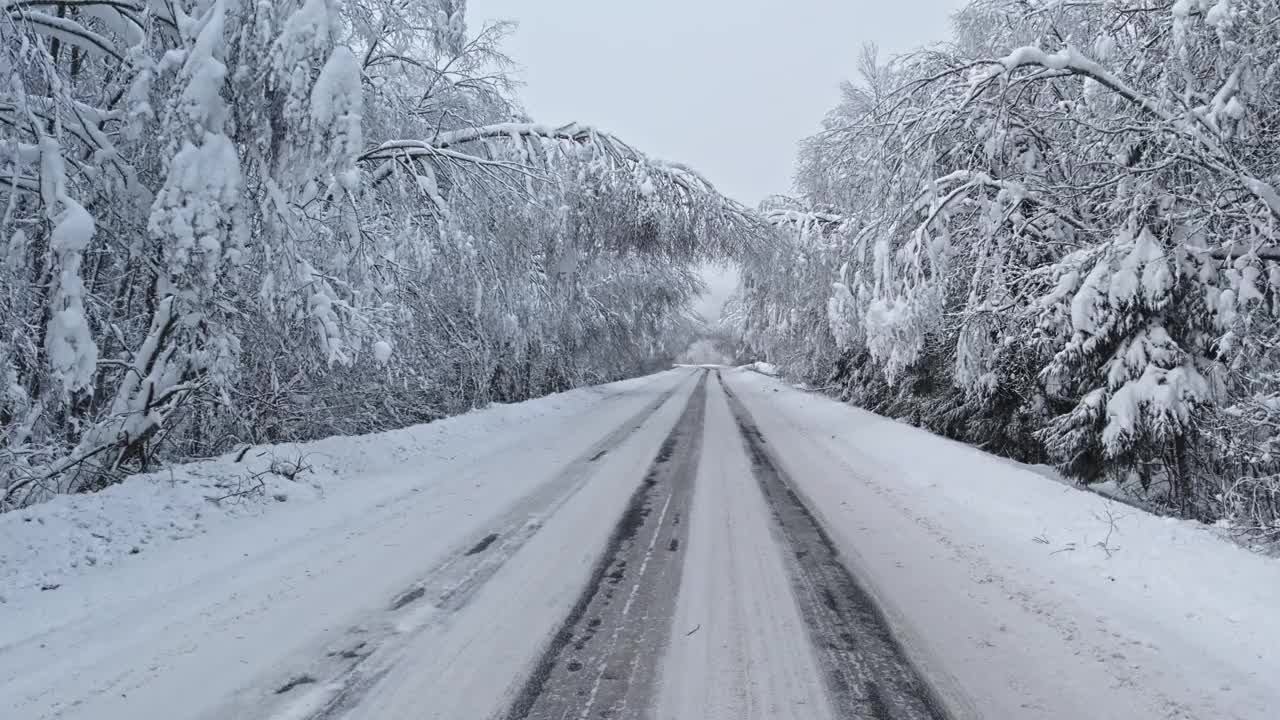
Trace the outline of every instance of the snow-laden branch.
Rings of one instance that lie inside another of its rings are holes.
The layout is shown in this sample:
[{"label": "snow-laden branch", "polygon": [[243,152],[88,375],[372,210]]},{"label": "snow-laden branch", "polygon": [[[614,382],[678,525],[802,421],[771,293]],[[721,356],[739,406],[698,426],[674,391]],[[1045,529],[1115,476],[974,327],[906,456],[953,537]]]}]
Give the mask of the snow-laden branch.
[{"label": "snow-laden branch", "polygon": [[805,223],[838,224],[844,222],[846,218],[841,215],[827,212],[813,211],[808,212],[788,209],[766,211],[763,216],[772,224],[800,224]]},{"label": "snow-laden branch", "polygon": [[41,33],[87,50],[107,55],[118,61],[123,60],[123,55],[111,40],[95,32],[72,20],[61,18],[38,11],[25,10],[17,6],[5,7],[18,21],[28,23]]},{"label": "snow-laden branch", "polygon": [[[433,158],[528,174],[536,171],[533,163],[494,159],[458,149],[485,141],[508,139],[524,153],[530,143],[555,143],[597,152],[608,160],[620,175],[629,177],[638,170],[641,176],[650,175],[666,178],[672,186],[691,198],[697,198],[724,213],[746,229],[759,221],[753,212],[719,193],[709,180],[686,165],[653,159],[613,135],[576,123],[558,126],[530,123],[499,123],[438,133],[432,141],[403,139],[385,142],[361,154],[358,161],[377,164],[370,173],[373,182],[378,183],[390,175],[397,162],[419,158]],[[652,183],[641,182],[637,188],[643,195],[657,192]],[[435,196],[432,201],[439,207],[441,198]],[[673,203],[676,198],[667,198],[666,203]]]},{"label": "snow-laden branch", "polygon": [[763,213],[765,221],[774,226],[804,236],[812,235],[825,236],[838,230],[848,220],[844,216],[828,212],[799,210],[795,209],[774,209]]},{"label": "snow-laden branch", "polygon": [[[153,10],[140,2],[132,2],[128,0],[0,0],[0,11],[33,7],[101,8],[110,8],[129,21],[139,30],[143,30],[145,26],[142,17]],[[173,21],[162,16],[153,14],[152,17],[161,22],[173,27]]]},{"label": "snow-laden branch", "polygon": [[1234,260],[1242,258],[1255,257],[1260,260],[1272,262],[1280,262],[1280,247],[1261,247],[1255,248],[1229,247],[1215,249],[1208,254],[1212,257],[1221,260]]},{"label": "snow-laden branch", "polygon": [[437,135],[432,144],[437,147],[449,147],[487,138],[504,137],[534,137],[584,143],[603,140],[620,146],[624,145],[609,135],[596,131],[593,127],[572,123],[560,127],[531,123],[501,123],[475,128],[469,128],[445,132]]},{"label": "snow-laden branch", "polygon": [[389,141],[363,153],[358,159],[363,162],[378,161],[399,157],[437,154],[440,150],[481,140],[495,138],[533,138],[568,141],[579,144],[603,141],[614,144],[611,137],[575,123],[558,127],[529,123],[500,123],[473,128],[468,128],[440,133],[433,140],[401,140]]},{"label": "snow-laden branch", "polygon": [[478,127],[442,132],[430,141],[405,139],[386,142],[361,154],[358,159],[362,162],[382,162],[372,173],[375,181],[383,178],[391,169],[386,163],[398,159],[428,156],[439,156],[463,162],[511,167],[510,163],[495,161],[472,154],[452,151],[451,148],[484,140],[506,138],[517,142],[527,140],[565,142],[602,151],[616,161],[639,164],[669,175],[686,189],[707,192],[716,192],[713,184],[698,172],[684,164],[651,159],[615,136],[578,123],[556,126],[533,123],[500,123]]},{"label": "snow-laden branch", "polygon": [[1020,47],[1003,58],[986,62],[997,67],[979,77],[970,91],[970,100],[978,95],[985,84],[995,79],[1007,76],[1020,67],[1039,67],[1089,78],[1137,107],[1143,112],[1157,119],[1180,136],[1198,146],[1208,154],[1211,162],[1218,170],[1234,177],[1241,187],[1263,203],[1273,217],[1280,219],[1280,193],[1272,185],[1240,166],[1239,162],[1224,149],[1218,139],[1206,132],[1215,130],[1202,117],[1194,113],[1189,116],[1178,116],[1166,110],[1155,100],[1141,93],[1096,62],[1072,47],[1067,47],[1051,55],[1035,47]]}]

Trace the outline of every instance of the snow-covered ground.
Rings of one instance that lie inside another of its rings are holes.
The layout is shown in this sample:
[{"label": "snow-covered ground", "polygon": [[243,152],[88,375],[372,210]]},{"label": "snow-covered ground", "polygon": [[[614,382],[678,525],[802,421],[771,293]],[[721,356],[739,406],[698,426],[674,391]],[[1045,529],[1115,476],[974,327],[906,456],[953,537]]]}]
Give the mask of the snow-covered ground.
[{"label": "snow-covered ground", "polygon": [[[594,632],[621,637],[612,623],[648,623],[619,663],[661,661],[654,690],[600,692],[621,700],[615,718],[639,718],[651,708],[661,720],[837,717],[846,703],[869,701],[860,687],[896,692],[874,661],[833,693],[831,664],[867,644],[840,632],[845,601],[808,561],[830,544],[880,605],[907,656],[956,718],[1271,719],[1280,705],[1280,562],[1245,551],[1196,524],[1160,518],[1063,485],[1032,470],[792,387],[757,371],[720,368],[731,404],[718,382],[706,381],[705,414],[685,411],[706,368],[684,369],[485,411],[398,432],[250,451],[241,462],[226,457],[0,517],[0,718],[307,720],[494,717],[507,712],[553,649],[570,675]],[[680,571],[674,606],[644,600],[645,562],[604,574],[603,558],[631,519],[644,524],[642,553]],[[616,586],[629,598],[624,610],[577,617],[574,642],[552,641],[588,591],[607,606]],[[272,463],[302,458],[313,469],[293,480],[267,473],[263,493],[224,499]],[[806,516],[776,483],[788,482],[828,532],[799,539],[789,522]],[[678,418],[701,421],[700,444],[674,442]],[[633,515],[636,490],[647,486],[662,508]],[[627,682],[603,660],[591,684]],[[675,484],[693,481],[688,517],[667,507],[685,507]],[[819,629],[813,597],[833,613]],[[649,469],[663,465],[692,469],[669,475]]]},{"label": "snow-covered ground", "polygon": [[[483,717],[460,709],[496,708],[574,598],[620,511],[692,389],[691,370],[673,372],[487,410],[399,432],[320,441],[301,448],[270,448],[270,453],[290,459],[301,451],[316,469],[296,483],[275,478],[266,496],[233,508],[204,499],[228,493],[218,482],[250,472],[229,458],[180,468],[169,478],[137,478],[101,494],[66,498],[0,518],[0,718],[49,718],[245,717],[243,706],[255,706],[253,717],[300,715],[293,696],[324,701],[311,693],[273,694],[290,680],[310,675],[323,690],[334,659],[355,661],[372,651],[399,652],[397,634],[424,641],[427,618],[412,604],[388,614],[395,598],[418,587],[444,595],[456,587],[474,591],[493,566],[458,572],[442,565],[494,531],[502,535],[479,559],[521,552],[522,564],[507,564],[496,592],[478,593],[433,636],[455,654],[436,653],[446,666],[439,680],[459,682],[432,704],[440,718]],[[610,482],[584,484],[586,464]],[[285,503],[271,498],[287,491]]]},{"label": "snow-covered ground", "polygon": [[[247,517],[292,518],[303,514],[311,524],[323,523],[325,512],[348,513],[351,505],[381,504],[413,491],[439,474],[429,464],[466,460],[495,438],[500,442],[526,442],[533,432],[568,423],[586,411],[623,412],[635,403],[611,404],[607,401],[622,398],[637,399],[662,379],[653,376],[597,387],[580,389],[513,405],[496,405],[461,416],[401,430],[353,437],[333,437],[314,442],[250,448],[237,463],[237,452],[209,461],[183,465],[148,476],[138,476],[96,494],[60,496],[50,502],[0,516],[0,603],[8,603],[8,611],[29,603],[44,606],[71,593],[37,594],[41,586],[69,585],[100,574],[104,568],[122,562],[133,565],[170,543],[229,528],[243,534]],[[269,471],[273,465],[286,474],[300,461],[307,468],[292,479]],[[276,533],[298,531],[300,526],[286,519]],[[185,544],[183,548],[192,553],[196,546]]]},{"label": "snow-covered ground", "polygon": [[1051,481],[1041,473],[817,395],[801,392],[757,373],[737,372],[725,377],[750,409],[807,502],[822,519],[856,573],[874,592],[909,652],[938,691],[950,699],[957,718],[1275,718],[1280,707],[1280,562],[1248,552],[1194,523],[1159,517]]}]

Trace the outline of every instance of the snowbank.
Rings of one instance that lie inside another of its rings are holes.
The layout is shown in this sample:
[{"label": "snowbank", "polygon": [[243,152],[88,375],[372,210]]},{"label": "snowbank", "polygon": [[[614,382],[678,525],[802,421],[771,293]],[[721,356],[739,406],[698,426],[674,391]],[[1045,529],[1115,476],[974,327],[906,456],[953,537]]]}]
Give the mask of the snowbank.
[{"label": "snowbank", "polygon": [[773,364],[761,361],[757,361],[745,365],[739,366],[738,369],[751,371],[772,377],[777,377],[780,373],[778,367]]},{"label": "snowbank", "polygon": [[236,453],[134,477],[95,494],[61,496],[40,505],[0,515],[0,604],[12,601],[17,594],[35,589],[51,591],[78,575],[111,566],[127,558],[234,523],[241,517],[267,515],[282,507],[316,503],[344,485],[354,485],[362,500],[394,495],[421,481],[421,476],[404,474],[405,467],[417,467],[459,452],[500,433],[569,416],[618,393],[630,392],[662,376],[651,376],[598,387],[579,389],[513,405],[496,405],[460,416],[399,430],[354,437],[333,437],[303,444],[287,444],[250,448],[239,462]]}]

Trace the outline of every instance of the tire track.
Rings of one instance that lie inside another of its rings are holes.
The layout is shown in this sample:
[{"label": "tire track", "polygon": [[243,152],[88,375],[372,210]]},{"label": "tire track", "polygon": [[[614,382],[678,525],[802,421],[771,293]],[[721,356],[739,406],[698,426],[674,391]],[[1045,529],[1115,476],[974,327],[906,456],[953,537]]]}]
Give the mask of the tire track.
[{"label": "tire track", "polygon": [[876,603],[843,565],[832,541],[792,487],[791,482],[774,457],[748,411],[717,373],[751,460],[753,473],[777,522],[780,537],[795,560],[790,565],[792,585],[831,696],[832,706],[839,717],[885,720],[944,720],[948,717],[944,707],[906,658]]},{"label": "tire track", "polygon": [[641,718],[647,712],[658,670],[656,663],[667,640],[679,584],[683,553],[679,549],[679,517],[687,515],[701,445],[707,375],[704,370],[684,410],[639,488],[635,491],[588,583],[505,716],[506,720],[543,720],[592,717]]},{"label": "tire track", "polygon": [[[371,626],[351,627],[341,644],[329,648],[306,672],[289,676],[273,693],[285,697],[267,717],[286,717],[292,720],[330,720],[346,715],[385,674],[395,662],[408,637],[430,625],[443,622],[464,605],[540,530],[543,521],[565,505],[595,473],[599,459],[629,440],[660,408],[688,386],[689,378],[676,383],[578,456],[553,478],[514,505],[494,522],[493,529],[466,540],[418,581],[389,599],[386,614]],[[299,697],[288,697],[303,686],[310,691]],[[696,388],[701,389],[706,377],[701,377]]]}]

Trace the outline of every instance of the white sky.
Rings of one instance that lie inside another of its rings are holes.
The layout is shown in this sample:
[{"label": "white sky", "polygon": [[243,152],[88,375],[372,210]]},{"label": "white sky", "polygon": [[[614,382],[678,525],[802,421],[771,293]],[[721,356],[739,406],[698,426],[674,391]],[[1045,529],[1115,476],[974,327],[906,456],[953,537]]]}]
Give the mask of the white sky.
[{"label": "white sky", "polygon": [[[874,42],[885,56],[947,38],[948,15],[958,4],[953,0],[469,0],[468,17],[473,30],[488,19],[513,19],[520,25],[505,47],[522,69],[517,74],[525,84],[518,95],[534,120],[554,124],[580,121],[615,134],[652,156],[686,163],[700,170],[723,192],[752,207],[768,194],[789,192],[797,142],[816,131],[824,114],[838,101],[838,84],[853,75],[861,46]],[[732,283],[709,273],[708,281],[717,288],[698,310],[714,318]]]}]

